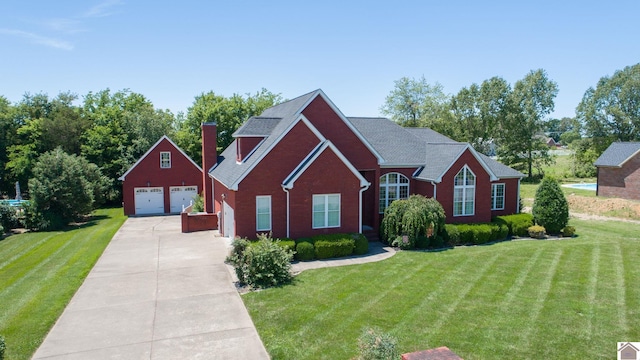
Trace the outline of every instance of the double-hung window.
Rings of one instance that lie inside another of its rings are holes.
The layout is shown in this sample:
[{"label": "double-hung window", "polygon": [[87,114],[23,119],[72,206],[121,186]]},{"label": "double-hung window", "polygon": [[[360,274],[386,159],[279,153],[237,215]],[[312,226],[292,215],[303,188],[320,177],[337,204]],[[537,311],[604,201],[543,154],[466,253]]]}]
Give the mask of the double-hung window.
[{"label": "double-hung window", "polygon": [[340,226],[340,194],[324,194],[322,195],[313,195],[312,213],[312,226],[314,229],[325,228],[332,228]]},{"label": "double-hung window", "polygon": [[454,178],[454,187],[453,216],[469,216],[474,215],[475,199],[475,190],[476,178],[472,171],[465,165]]},{"label": "double-hung window", "polygon": [[271,196],[256,196],[256,231],[271,231]]},{"label": "double-hung window", "polygon": [[171,153],[169,152],[160,152],[160,168],[165,169],[171,168]]},{"label": "double-hung window", "polygon": [[491,201],[492,199],[492,210],[503,210],[505,202],[505,184],[502,183],[498,184],[492,184]]}]

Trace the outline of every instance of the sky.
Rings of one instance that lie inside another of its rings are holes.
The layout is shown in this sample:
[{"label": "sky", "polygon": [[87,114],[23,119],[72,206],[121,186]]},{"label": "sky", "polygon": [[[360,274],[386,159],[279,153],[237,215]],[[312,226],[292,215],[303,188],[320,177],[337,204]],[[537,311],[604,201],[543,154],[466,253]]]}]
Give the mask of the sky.
[{"label": "sky", "polygon": [[80,96],[108,88],[114,91],[127,89],[145,96],[158,108],[185,113],[197,95],[210,91],[223,95],[255,93],[264,88],[287,99],[321,88],[346,116],[379,116],[381,106],[399,78],[424,78],[431,84],[440,83],[447,94],[455,94],[462,88],[498,76],[513,84],[532,70],[543,68],[559,88],[552,117],[572,117],[585,91],[596,86],[599,79],[640,61],[640,1],[512,1],[299,1],[224,1],[68,0],[5,1],[0,7],[0,94],[15,104],[26,94],[47,93],[51,98],[67,90]]}]

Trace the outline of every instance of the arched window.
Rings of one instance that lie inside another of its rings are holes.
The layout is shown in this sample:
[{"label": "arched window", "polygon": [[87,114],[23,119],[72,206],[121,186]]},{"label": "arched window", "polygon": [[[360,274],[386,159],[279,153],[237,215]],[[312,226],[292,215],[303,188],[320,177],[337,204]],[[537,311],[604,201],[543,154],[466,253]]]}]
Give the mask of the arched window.
[{"label": "arched window", "polygon": [[453,216],[467,216],[474,215],[475,201],[475,188],[476,178],[472,171],[465,165],[455,177],[454,180],[454,187]]},{"label": "arched window", "polygon": [[380,189],[379,208],[379,212],[383,213],[388,205],[395,200],[400,199],[407,199],[409,194],[409,179],[405,176],[399,173],[389,173],[380,177]]}]

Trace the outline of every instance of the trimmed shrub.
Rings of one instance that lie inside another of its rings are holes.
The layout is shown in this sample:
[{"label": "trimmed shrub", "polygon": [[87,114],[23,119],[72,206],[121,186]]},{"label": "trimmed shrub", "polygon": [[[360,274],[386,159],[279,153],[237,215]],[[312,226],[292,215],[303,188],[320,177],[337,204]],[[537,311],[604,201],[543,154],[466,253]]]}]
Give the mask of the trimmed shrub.
[{"label": "trimmed shrub", "polygon": [[497,216],[494,220],[495,223],[507,225],[509,230],[509,234],[513,236],[528,236],[527,229],[534,224],[532,215],[527,213],[520,213],[511,215]]},{"label": "trimmed shrub", "polygon": [[296,251],[295,256],[296,260],[305,261],[315,260],[315,249],[313,243],[306,241],[298,242],[296,246]]},{"label": "trimmed shrub", "polygon": [[528,233],[531,238],[540,239],[544,238],[546,234],[545,233],[545,228],[541,226],[537,225],[532,226],[528,228]]},{"label": "trimmed shrub", "polygon": [[[406,249],[414,248],[416,240],[420,236],[433,237],[443,234],[446,216],[441,205],[437,200],[419,195],[411,195],[407,200],[397,200],[393,202],[386,208],[381,226],[381,232],[382,240],[386,243]],[[396,241],[400,237],[400,242]]]},{"label": "trimmed shrub", "polygon": [[341,257],[348,256],[352,254],[355,247],[355,240],[351,238],[347,239],[341,238],[343,239],[331,240],[316,240],[314,244],[315,250],[315,254],[317,259],[323,259],[337,257]]},{"label": "trimmed shrub", "polygon": [[246,250],[251,244],[246,238],[235,238],[231,244],[232,248],[229,255],[225,260],[225,261],[233,266],[237,277],[242,282],[245,277],[244,269],[245,257],[244,255]]},{"label": "trimmed shrub", "polygon": [[576,230],[574,226],[568,226],[570,225],[566,226],[565,227],[562,231],[562,236],[567,237],[573,237],[575,234],[575,230]]},{"label": "trimmed shrub", "polygon": [[379,360],[398,359],[400,355],[397,349],[397,340],[392,336],[383,332],[376,328],[368,328],[363,330],[362,334],[358,339],[358,344],[359,354],[357,359],[362,360]]},{"label": "trimmed shrub", "polygon": [[535,223],[544,227],[550,234],[558,234],[567,225],[569,217],[568,203],[556,179],[545,177],[537,190],[532,209],[532,213]]},{"label": "trimmed shrub", "polygon": [[[269,235],[259,235],[259,241],[254,245],[245,247],[243,252],[239,258],[240,261],[234,264],[239,281],[254,288],[263,288],[282,285],[290,282],[292,278],[290,271],[293,254],[292,252],[277,244],[277,241],[273,241]],[[240,272],[236,269],[241,268]]]},{"label": "trimmed shrub", "polygon": [[461,244],[461,239],[460,232],[457,226],[453,224],[446,224],[445,227],[444,235],[444,239],[448,244],[453,245],[457,245]]},{"label": "trimmed shrub", "polygon": [[296,244],[294,240],[292,239],[287,238],[284,238],[280,239],[276,239],[275,242],[280,246],[284,248],[288,251],[295,252],[296,250]]},{"label": "trimmed shrub", "polygon": [[4,358],[5,351],[6,349],[6,345],[4,337],[3,338],[0,334],[0,360],[3,360]]},{"label": "trimmed shrub", "polygon": [[492,236],[494,233],[492,226],[489,224],[475,224],[471,226],[475,228],[474,235],[473,243],[477,245],[487,243],[493,240]]},{"label": "trimmed shrub", "polygon": [[369,244],[368,240],[364,235],[360,234],[353,234],[353,236],[355,243],[355,247],[353,251],[354,256],[355,255],[363,255],[368,253],[369,249]]},{"label": "trimmed shrub", "polygon": [[425,249],[429,247],[429,245],[430,241],[428,237],[424,236],[418,236],[418,237],[415,244],[416,248],[421,249]]},{"label": "trimmed shrub", "polygon": [[19,222],[17,214],[16,209],[7,203],[0,202],[0,225],[7,231],[19,227]]},{"label": "trimmed shrub", "polygon": [[494,233],[492,236],[493,240],[503,240],[507,238],[509,234],[509,229],[507,225],[494,223]]},{"label": "trimmed shrub", "polygon": [[437,248],[435,249],[441,248],[445,245],[445,241],[443,237],[441,236],[435,236],[429,240],[429,246],[432,248]]}]

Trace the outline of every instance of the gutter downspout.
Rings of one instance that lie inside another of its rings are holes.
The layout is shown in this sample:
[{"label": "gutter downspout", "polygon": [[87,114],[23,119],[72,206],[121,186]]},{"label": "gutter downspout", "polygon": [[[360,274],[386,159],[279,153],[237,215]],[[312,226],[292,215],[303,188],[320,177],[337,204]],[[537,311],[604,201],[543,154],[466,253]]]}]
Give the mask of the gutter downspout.
[{"label": "gutter downspout", "polygon": [[437,190],[436,183],[433,181],[431,181],[431,183],[433,187],[433,198],[437,200]]},{"label": "gutter downspout", "polygon": [[370,187],[371,183],[369,183],[365,186],[360,188],[359,195],[359,232],[361,233],[363,232],[362,217],[362,196],[363,192],[367,190]]},{"label": "gutter downspout", "polygon": [[282,186],[283,191],[286,193],[287,200],[286,203],[287,203],[286,208],[286,235],[288,239],[290,236],[290,194],[288,190],[283,184]]}]

